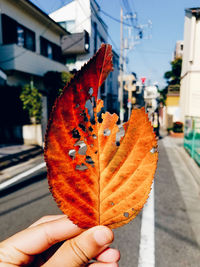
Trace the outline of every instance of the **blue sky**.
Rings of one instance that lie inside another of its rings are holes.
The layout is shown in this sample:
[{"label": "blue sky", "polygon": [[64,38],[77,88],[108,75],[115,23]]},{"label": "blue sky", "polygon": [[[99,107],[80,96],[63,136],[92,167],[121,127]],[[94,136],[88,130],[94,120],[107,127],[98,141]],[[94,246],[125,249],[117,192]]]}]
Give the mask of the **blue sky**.
[{"label": "blue sky", "polygon": [[[140,77],[147,77],[147,83],[151,84],[157,82],[161,90],[165,85],[165,81],[163,78],[164,72],[170,69],[170,63],[175,46],[176,41],[183,39],[185,8],[200,7],[200,0],[128,0],[129,5],[132,12],[137,12],[138,24],[145,25],[150,19],[152,22],[152,32],[151,30],[152,37],[147,39],[143,38],[139,43],[134,46],[133,50],[129,50],[127,56],[129,62],[127,67],[127,71],[136,73],[140,79]],[[108,42],[113,45],[114,50],[119,53],[120,45],[120,24],[102,13],[101,12],[101,17],[108,26],[108,31],[112,41],[109,38]],[[101,9],[115,18],[120,19],[120,8],[122,7],[124,11],[124,15],[127,11],[123,3],[127,1],[117,0],[97,0],[98,3]],[[59,8],[70,0],[30,0],[48,14],[49,13]],[[148,36],[147,31],[144,29],[144,37]]]}]

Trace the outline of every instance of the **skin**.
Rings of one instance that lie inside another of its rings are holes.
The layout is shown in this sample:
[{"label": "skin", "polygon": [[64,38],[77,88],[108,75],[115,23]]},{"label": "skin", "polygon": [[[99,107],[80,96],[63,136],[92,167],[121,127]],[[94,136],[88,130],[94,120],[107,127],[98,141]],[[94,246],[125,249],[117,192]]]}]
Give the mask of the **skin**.
[{"label": "skin", "polygon": [[[0,243],[0,267],[23,266],[40,266],[49,267],[53,266],[64,267],[77,267],[81,266],[102,267],[117,267],[120,258],[120,254],[118,250],[110,248],[109,247],[114,238],[113,233],[110,229],[104,226],[96,226],[85,231],[72,223],[65,215],[53,215],[43,217],[24,230],[14,235]],[[96,260],[91,263],[90,259],[94,259]]]}]

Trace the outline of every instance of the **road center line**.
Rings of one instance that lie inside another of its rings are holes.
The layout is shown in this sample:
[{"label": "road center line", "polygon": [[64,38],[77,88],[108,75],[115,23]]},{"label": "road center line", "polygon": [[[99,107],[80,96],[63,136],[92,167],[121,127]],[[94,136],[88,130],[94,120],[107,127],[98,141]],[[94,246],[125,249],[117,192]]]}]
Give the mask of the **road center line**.
[{"label": "road center line", "polygon": [[154,267],[155,265],[155,227],[154,206],[154,184],[152,184],[152,189],[148,200],[143,209],[141,227],[141,234],[139,252],[139,256],[138,267]]},{"label": "road center line", "polygon": [[0,190],[2,190],[18,181],[35,172],[45,167],[47,165],[44,162],[26,171],[15,176],[0,184]]}]

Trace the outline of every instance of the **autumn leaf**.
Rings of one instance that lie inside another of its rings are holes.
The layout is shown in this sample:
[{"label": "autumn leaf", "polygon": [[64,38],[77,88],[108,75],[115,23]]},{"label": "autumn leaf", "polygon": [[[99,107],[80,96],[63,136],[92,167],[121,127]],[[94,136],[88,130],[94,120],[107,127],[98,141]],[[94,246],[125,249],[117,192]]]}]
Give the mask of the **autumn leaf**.
[{"label": "autumn leaf", "polygon": [[158,155],[156,150],[157,144],[152,128],[144,109],[133,110],[129,121],[119,128],[117,125],[118,117],[116,114],[102,113],[103,101],[97,100],[98,90],[112,69],[112,50],[110,45],[103,44],[94,57],[79,71],[68,85],[64,89],[62,94],[55,103],[48,126],[45,144],[45,158],[47,165],[49,186],[52,194],[60,209],[76,224],[82,228],[88,228],[97,225],[106,225],[111,228],[115,228],[125,224],[134,218],[140,212],[148,197],[156,168]]}]

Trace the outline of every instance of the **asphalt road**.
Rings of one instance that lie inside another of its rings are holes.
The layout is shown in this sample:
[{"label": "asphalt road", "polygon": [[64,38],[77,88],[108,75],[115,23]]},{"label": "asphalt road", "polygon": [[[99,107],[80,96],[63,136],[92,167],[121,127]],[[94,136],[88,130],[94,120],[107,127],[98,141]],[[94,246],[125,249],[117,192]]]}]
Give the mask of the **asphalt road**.
[{"label": "asphalt road", "polygon": [[[160,142],[159,149],[159,160],[158,167],[155,178],[155,267],[196,267],[200,266],[200,251],[191,228],[184,203],[171,166],[164,148],[162,142]],[[20,230],[28,226],[42,216],[50,214],[58,214],[60,212],[50,194],[45,176],[42,173],[32,180],[9,191],[4,196],[0,198],[0,241]],[[138,266],[138,260],[140,240],[141,220],[141,213],[132,222],[127,225],[115,230],[115,240],[113,246],[119,249],[121,253],[120,267],[134,267]]]}]

